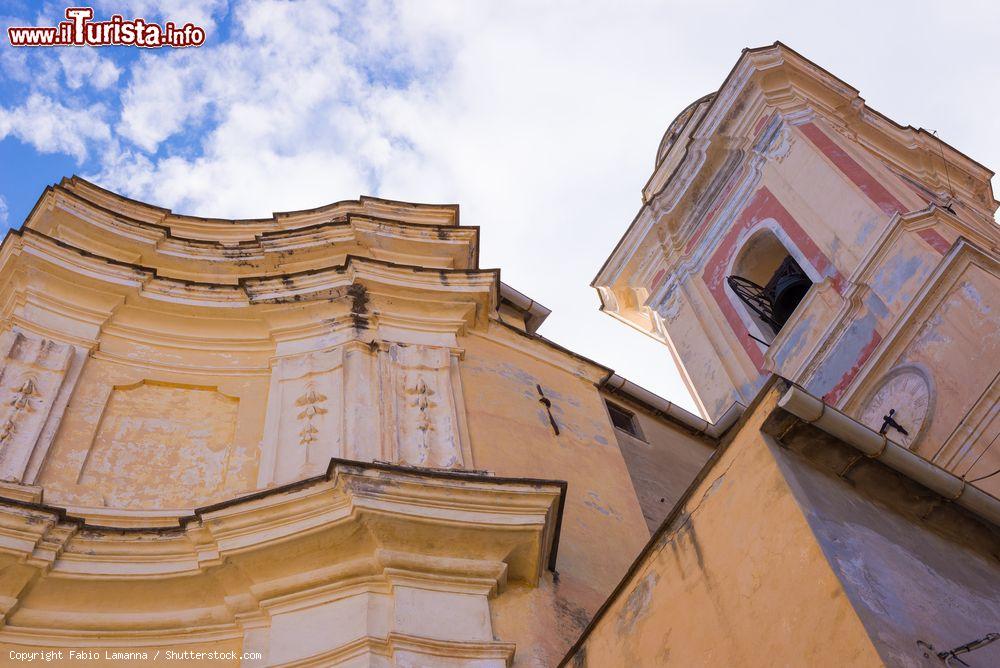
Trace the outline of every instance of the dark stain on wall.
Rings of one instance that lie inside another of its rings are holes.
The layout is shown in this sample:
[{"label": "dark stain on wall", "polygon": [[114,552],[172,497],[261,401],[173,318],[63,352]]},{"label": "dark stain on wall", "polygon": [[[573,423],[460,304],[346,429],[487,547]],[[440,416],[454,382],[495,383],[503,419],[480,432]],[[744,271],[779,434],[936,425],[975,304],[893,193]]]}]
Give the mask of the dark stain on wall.
[{"label": "dark stain on wall", "polygon": [[[1000,530],[874,460],[863,458],[849,467],[857,452],[811,427],[800,424],[781,438],[790,449],[773,446],[774,454],[823,551],[884,662],[892,666],[941,666],[935,657],[926,658],[917,641],[929,643],[939,651],[950,649],[1000,630]],[[1000,666],[1000,642],[961,656],[973,666]]]},{"label": "dark stain on wall", "polygon": [[358,283],[353,283],[347,290],[347,294],[351,301],[351,315],[355,330],[363,330],[368,328],[368,322],[367,310],[369,299],[365,286]]}]

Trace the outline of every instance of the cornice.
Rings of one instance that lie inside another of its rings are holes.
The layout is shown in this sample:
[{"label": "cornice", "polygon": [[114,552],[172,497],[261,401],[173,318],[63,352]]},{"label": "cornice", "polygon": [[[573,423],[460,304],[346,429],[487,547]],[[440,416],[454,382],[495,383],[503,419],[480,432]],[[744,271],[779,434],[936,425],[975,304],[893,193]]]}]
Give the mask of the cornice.
[{"label": "cornice", "polygon": [[349,213],[366,214],[378,217],[403,219],[412,225],[431,225],[457,227],[459,223],[459,207],[455,204],[428,204],[399,201],[363,195],[355,200],[343,200],[309,209],[272,213],[269,218],[244,219],[225,219],[175,214],[169,209],[132,199],[105,189],[78,176],[62,179],[59,186],[98,206],[150,224],[169,227],[179,237],[210,238],[214,235],[224,239],[233,239],[233,233],[242,234],[309,226]]},{"label": "cornice", "polygon": [[[739,150],[744,142],[732,130],[733,122],[729,121],[726,136],[714,136],[751,79],[754,69],[746,59],[744,54],[733,68],[720,88],[700,111],[692,129],[685,128],[686,141],[675,141],[661,158],[643,189],[643,204],[638,213],[592,282],[595,287],[611,286],[618,281],[622,272],[641,245],[653,245],[652,231],[662,217],[677,209],[683,198],[689,194],[691,184],[707,165],[719,162],[712,157],[721,150],[728,156]],[[743,101],[739,110],[745,113],[750,105]]]},{"label": "cornice", "polygon": [[[508,579],[533,584],[545,568],[554,568],[566,483],[559,481],[504,477],[333,459],[325,474],[199,508],[175,519],[175,526],[113,527],[97,525],[63,508],[16,498],[0,497],[0,562],[22,563],[35,574],[29,592],[14,582],[0,582],[6,620],[0,638],[91,639],[139,641],[150,634],[182,640],[209,634],[228,638],[240,620],[267,614],[267,609],[290,609],[358,591],[385,591],[398,586],[491,596],[502,590]],[[142,613],[98,611],[101,601],[127,585],[134,592],[166,579],[177,596],[199,600],[198,604],[151,606]],[[95,606],[35,606],[30,592],[42,588],[69,587]],[[225,583],[226,597],[203,596]],[[253,582],[237,573],[246,567],[254,576]],[[267,569],[252,567],[265,560]],[[279,552],[288,558],[272,559]]]},{"label": "cornice", "polygon": [[245,291],[252,303],[299,301],[308,295],[312,295],[344,285],[342,277],[363,278],[385,285],[394,285],[402,289],[458,293],[477,293],[485,290],[491,294],[491,302],[495,304],[499,296],[499,269],[476,270],[430,269],[352,255],[347,255],[343,264],[327,268],[286,274],[280,277],[246,278],[240,280],[240,285]]},{"label": "cornice", "polygon": [[[0,273],[12,277],[4,283],[9,291],[30,296],[42,288],[39,298],[50,303],[48,311],[67,311],[67,316],[100,328],[123,301],[129,302],[129,312],[149,311],[152,319],[203,317],[282,321],[281,328],[314,327],[335,318],[362,328],[378,321],[430,331],[456,332],[467,327],[483,327],[499,301],[499,270],[428,269],[348,254],[340,266],[287,274],[279,278],[241,279],[237,284],[185,281],[159,276],[156,269],[96,255],[28,228],[8,235],[0,255]],[[54,279],[77,290],[72,302],[62,302],[44,291],[45,281]],[[191,337],[194,342],[211,343],[220,337],[198,334]],[[154,339],[163,322],[149,330]],[[295,323],[278,314],[284,308]],[[304,312],[304,305],[321,311]],[[135,323],[131,329],[137,332],[144,328]]]},{"label": "cornice", "polygon": [[483,326],[505,299],[524,314],[526,325],[533,334],[549,311],[513,290],[503,293],[497,269],[478,269],[479,227],[458,227],[457,207],[401,203],[366,197],[304,212],[273,215],[270,226],[263,220],[209,222],[220,229],[240,229],[244,239],[182,237],[169,224],[168,210],[120,197],[75,177],[46,189],[21,229],[9,231],[0,256],[0,270],[15,271],[15,256],[33,255],[68,272],[61,278],[75,282],[80,276],[107,284],[109,291],[131,301],[136,297],[167,306],[163,313],[169,315],[177,309],[223,309],[232,312],[265,305],[328,303],[345,297],[346,277],[364,276],[391,298],[405,296],[415,307],[421,302],[466,303],[467,314],[445,316],[446,323],[437,323],[416,311],[395,313],[389,308],[368,315],[397,326],[438,331]]},{"label": "cornice", "polygon": [[368,637],[362,638],[344,647],[302,660],[284,664],[282,668],[308,668],[335,665],[339,665],[351,659],[363,657],[367,654],[391,657],[400,651],[439,657],[444,661],[453,661],[457,658],[472,661],[500,661],[508,666],[512,664],[516,647],[514,643],[494,641],[469,642],[433,640],[392,632],[385,639]]},{"label": "cornice", "polygon": [[[991,185],[992,171],[924,129],[898,123],[868,106],[857,90],[818,65],[781,43],[777,41],[773,46],[747,50],[746,54],[758,70],[772,70],[772,75],[761,84],[768,97],[780,106],[780,95],[797,99],[800,105],[812,107],[829,122],[838,126],[874,154],[924,181],[941,181],[940,186],[945,186],[942,158],[948,163],[953,187],[966,192],[967,198],[977,200],[981,206],[995,212],[998,202],[993,199]],[[970,183],[960,183],[966,178],[970,179]]]},{"label": "cornice", "polygon": [[[562,481],[506,477],[338,459],[333,458],[325,474],[194,509],[187,514],[174,515],[172,526],[164,526],[162,517],[145,526],[104,526],[85,519],[86,509],[74,510],[7,496],[0,497],[0,553],[30,553],[58,533],[64,543],[59,555],[95,565],[105,556],[120,557],[129,561],[191,564],[216,561],[226,554],[263,548],[367,512],[384,517],[475,528],[542,532],[535,560],[541,568],[524,570],[519,563],[511,575],[517,579],[536,577],[548,559],[551,568],[566,483]],[[391,549],[381,554],[388,563],[413,566]],[[81,567],[71,568],[80,575],[90,575]],[[53,563],[53,570],[62,570],[65,566]],[[172,575],[183,575],[185,570],[175,570]],[[439,565],[451,562],[435,560]]]},{"label": "cornice", "polygon": [[[60,185],[47,188],[24,225],[79,247],[102,249],[105,256],[113,253],[118,260],[139,260],[160,270],[196,280],[223,275],[234,277],[281,274],[286,266],[314,267],[346,253],[361,254],[368,252],[381,259],[405,258],[419,266],[468,269],[477,267],[479,228],[437,224],[414,223],[405,219],[381,217],[370,212],[348,212],[306,225],[268,229],[247,228],[241,238],[205,238],[180,235],[168,225],[133,218],[120,210],[108,209]],[[241,220],[230,223],[242,231]]]}]

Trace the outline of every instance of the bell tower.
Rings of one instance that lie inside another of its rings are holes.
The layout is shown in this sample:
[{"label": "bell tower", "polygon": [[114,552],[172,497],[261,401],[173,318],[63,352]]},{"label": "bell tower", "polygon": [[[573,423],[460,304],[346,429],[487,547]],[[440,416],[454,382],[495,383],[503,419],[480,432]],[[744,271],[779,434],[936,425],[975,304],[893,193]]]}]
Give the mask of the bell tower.
[{"label": "bell tower", "polygon": [[1000,242],[989,170],[926,131],[900,125],[868,107],[855,89],[779,42],[767,47],[745,50],[719,90],[692,103],[671,123],[658,148],[653,174],[642,191],[642,208],[594,281],[604,311],[666,344],[705,418],[714,422],[734,402],[749,404],[770,374],[778,374],[960,476],[987,472],[1000,466],[1000,447],[989,449],[1000,433],[1000,419],[995,408],[1000,397],[996,360],[1000,358]]}]

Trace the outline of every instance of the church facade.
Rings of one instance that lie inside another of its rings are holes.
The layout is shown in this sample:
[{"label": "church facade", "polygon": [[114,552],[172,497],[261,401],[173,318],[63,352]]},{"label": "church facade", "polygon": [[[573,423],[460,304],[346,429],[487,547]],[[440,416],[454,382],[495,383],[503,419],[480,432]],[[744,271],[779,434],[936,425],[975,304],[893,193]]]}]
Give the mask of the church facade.
[{"label": "church facade", "polygon": [[[409,204],[369,198],[257,220],[213,220],[182,216],[108,192],[77,177],[48,188],[21,229],[7,234],[0,273],[3,298],[0,529],[0,640],[4,651],[109,652],[189,652],[213,666],[220,655],[234,665],[552,665],[561,656],[715,447],[718,428],[637,388],[605,367],[558,347],[534,333],[549,311],[500,281],[499,271],[478,267],[478,228],[459,225],[458,207]],[[648,477],[640,501],[628,471],[669,460],[666,475]]]},{"label": "church facade", "polygon": [[367,197],[253,220],[201,219],[129,199],[73,176],[45,190],[22,227],[7,234],[0,258],[0,650],[14,658],[50,651],[72,666],[71,650],[95,662],[183,653],[190,665],[347,666],[942,665],[949,652],[983,666],[1000,660],[1000,543],[998,375],[1000,368],[1000,243],[989,171],[925,132],[897,125],[865,106],[855,90],[781,44],[745,52],[719,91],[690,105],[666,131],[637,216],[595,281],[604,311],[662,341],[681,367],[703,415],[697,417],[537,333],[549,310],[479,266],[479,229],[460,224],[458,206],[407,203]]}]

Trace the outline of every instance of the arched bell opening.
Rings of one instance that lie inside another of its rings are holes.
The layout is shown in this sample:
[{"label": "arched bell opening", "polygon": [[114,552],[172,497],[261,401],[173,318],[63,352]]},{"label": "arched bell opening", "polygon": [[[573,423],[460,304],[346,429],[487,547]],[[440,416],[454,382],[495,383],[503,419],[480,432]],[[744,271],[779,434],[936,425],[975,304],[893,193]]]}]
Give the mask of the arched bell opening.
[{"label": "arched bell opening", "polygon": [[[785,325],[813,285],[812,280],[780,238],[771,229],[765,228],[750,238],[740,251],[732,267],[732,273],[727,278],[727,284],[744,308],[746,313],[764,339],[763,343],[769,343]],[[750,335],[758,339],[751,330]]]}]

